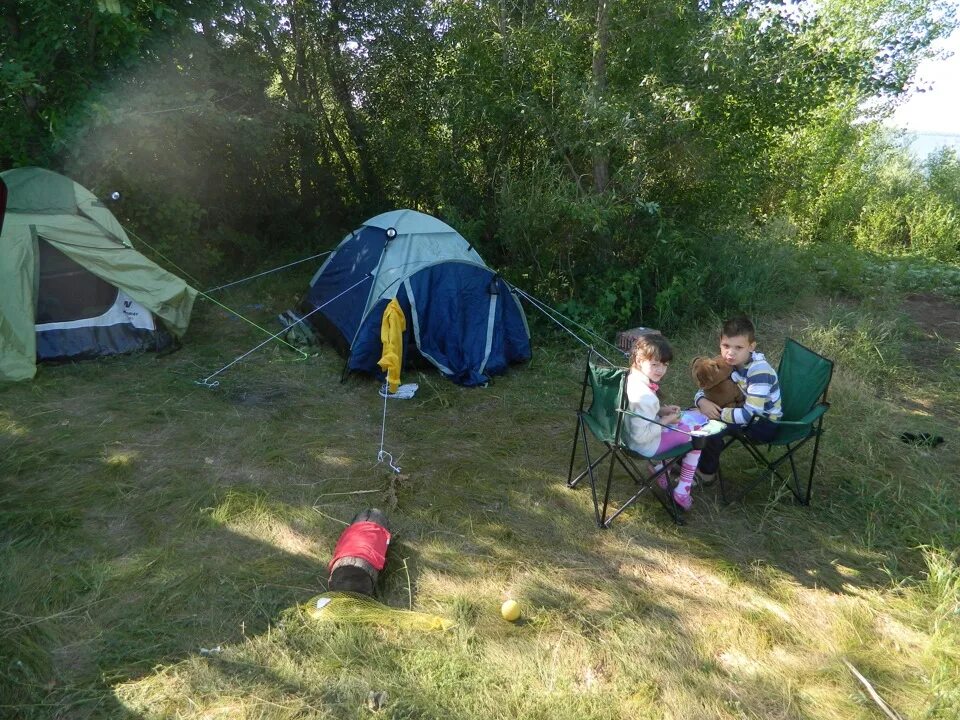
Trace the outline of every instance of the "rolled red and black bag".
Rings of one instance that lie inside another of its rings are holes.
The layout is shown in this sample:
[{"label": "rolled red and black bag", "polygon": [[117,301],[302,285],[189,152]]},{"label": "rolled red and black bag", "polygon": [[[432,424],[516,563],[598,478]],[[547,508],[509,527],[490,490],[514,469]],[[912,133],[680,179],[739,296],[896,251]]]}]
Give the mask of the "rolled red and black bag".
[{"label": "rolled red and black bag", "polygon": [[330,575],[328,584],[329,590],[355,592],[371,596],[375,594],[378,578],[386,563],[386,556],[391,537],[388,522],[384,513],[378,509],[372,508],[359,513],[338,539],[329,568]]}]

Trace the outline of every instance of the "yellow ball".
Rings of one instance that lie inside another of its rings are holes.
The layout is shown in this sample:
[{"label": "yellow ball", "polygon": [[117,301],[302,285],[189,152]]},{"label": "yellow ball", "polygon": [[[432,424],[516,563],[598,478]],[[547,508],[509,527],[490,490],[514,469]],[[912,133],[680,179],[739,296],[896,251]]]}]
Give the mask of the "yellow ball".
[{"label": "yellow ball", "polygon": [[505,620],[513,622],[520,618],[521,614],[520,605],[514,600],[511,599],[504,602],[501,607],[501,615]]}]

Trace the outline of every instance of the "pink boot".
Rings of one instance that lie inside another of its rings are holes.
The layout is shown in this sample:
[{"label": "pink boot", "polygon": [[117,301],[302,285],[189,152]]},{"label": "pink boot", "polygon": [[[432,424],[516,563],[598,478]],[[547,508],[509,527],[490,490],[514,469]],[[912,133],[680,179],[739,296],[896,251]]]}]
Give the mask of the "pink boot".
[{"label": "pink boot", "polygon": [[684,466],[684,475],[678,483],[672,494],[675,503],[681,507],[684,511],[689,511],[694,503],[691,494],[691,490],[693,483],[693,467]]},{"label": "pink boot", "polygon": [[688,487],[685,492],[681,492],[679,486],[672,494],[674,502],[685,511],[688,511],[692,508],[693,500]]}]

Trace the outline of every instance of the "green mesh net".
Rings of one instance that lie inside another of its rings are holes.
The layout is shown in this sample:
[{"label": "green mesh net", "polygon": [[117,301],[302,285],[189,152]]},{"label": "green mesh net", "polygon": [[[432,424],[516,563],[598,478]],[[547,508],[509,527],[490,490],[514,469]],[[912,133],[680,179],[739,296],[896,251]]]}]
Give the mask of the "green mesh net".
[{"label": "green mesh net", "polygon": [[317,596],[303,606],[305,612],[309,617],[322,622],[338,622],[370,624],[395,628],[428,631],[435,630],[444,631],[454,627],[454,621],[432,614],[394,608],[383,604],[367,596],[348,592],[329,592]]}]

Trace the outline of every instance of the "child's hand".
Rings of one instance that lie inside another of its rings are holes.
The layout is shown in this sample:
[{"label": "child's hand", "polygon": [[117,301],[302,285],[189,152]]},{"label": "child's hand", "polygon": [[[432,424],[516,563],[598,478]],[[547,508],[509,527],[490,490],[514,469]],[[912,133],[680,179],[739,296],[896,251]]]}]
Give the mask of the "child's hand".
[{"label": "child's hand", "polygon": [[659,414],[662,417],[669,415],[679,414],[681,411],[681,407],[674,405],[666,405],[661,407]]},{"label": "child's hand", "polygon": [[714,420],[720,420],[721,409],[718,405],[705,398],[701,398],[697,404],[697,408],[708,418]]},{"label": "child's hand", "polygon": [[661,416],[661,420],[663,424],[669,425],[673,425],[678,423],[681,417],[680,413],[675,412],[670,414]]}]

